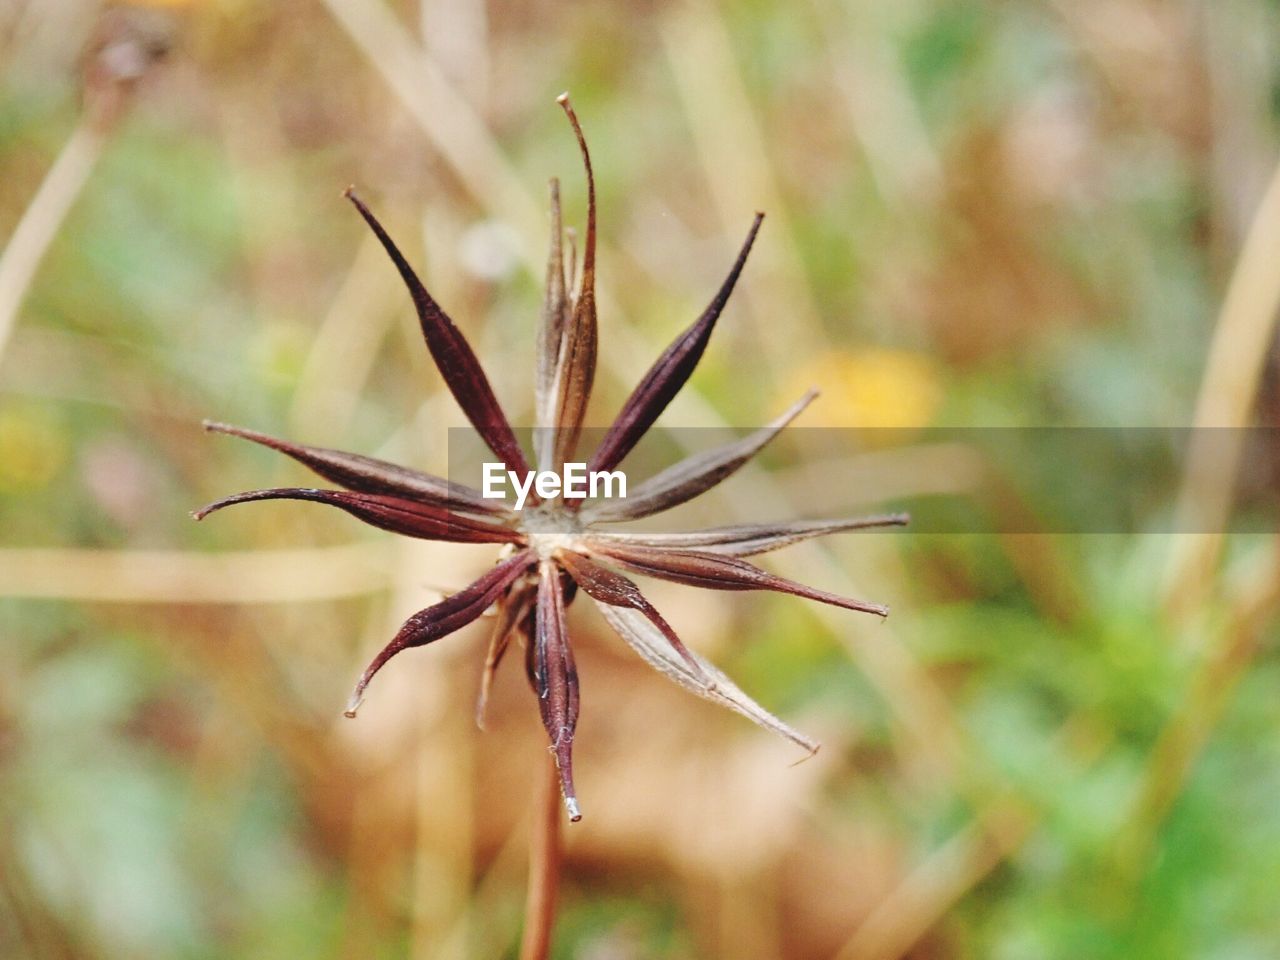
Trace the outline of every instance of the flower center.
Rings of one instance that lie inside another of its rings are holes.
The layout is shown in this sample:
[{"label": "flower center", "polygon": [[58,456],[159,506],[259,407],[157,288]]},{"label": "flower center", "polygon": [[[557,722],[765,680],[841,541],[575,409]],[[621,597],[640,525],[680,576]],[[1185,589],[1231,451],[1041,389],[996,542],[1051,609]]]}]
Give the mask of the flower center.
[{"label": "flower center", "polygon": [[541,560],[549,559],[553,552],[560,548],[573,550],[578,540],[578,533],[554,532],[528,533],[528,539],[529,545]]},{"label": "flower center", "polygon": [[528,536],[529,545],[541,559],[547,559],[556,548],[572,548],[583,530],[579,516],[563,509],[557,501],[549,501],[523,512],[519,528]]}]

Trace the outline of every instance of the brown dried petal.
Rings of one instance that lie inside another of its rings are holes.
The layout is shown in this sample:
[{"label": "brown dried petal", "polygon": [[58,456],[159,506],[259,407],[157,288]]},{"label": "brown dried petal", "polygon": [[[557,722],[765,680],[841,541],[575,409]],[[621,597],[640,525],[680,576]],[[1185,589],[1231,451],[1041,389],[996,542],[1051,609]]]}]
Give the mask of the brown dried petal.
[{"label": "brown dried petal", "polygon": [[772,423],[739,440],[710,451],[688,457],[640,484],[625,498],[597,501],[583,510],[585,522],[616,522],[643,518],[672,508],[693,499],[730,476],[753,457],[793,420],[817,395],[817,390],[811,390]]},{"label": "brown dried petal", "polygon": [[569,306],[565,283],[562,215],[558,180],[552,179],[550,183],[551,232],[546,279],[546,288],[537,346],[536,397],[537,428],[535,432],[535,444],[539,469],[554,470],[558,394],[556,383],[563,337],[569,314]]},{"label": "brown dried petal", "polygon": [[556,374],[555,448],[553,470],[573,458],[592,388],[596,363],[598,334],[595,296],[596,198],[593,172],[589,152],[579,122],[566,93],[557,98],[571,123],[581,151],[588,184],[588,215],[580,284],[574,299],[571,320],[565,325],[559,350]]},{"label": "brown dried petal", "polygon": [[729,274],[710,304],[696,322],[676,339],[657,360],[634,390],[590,461],[589,470],[611,470],[619,464],[666,407],[688,379],[700,359],[719,316],[725,307],[744,266],[763,219],[763,213],[757,213],[754,222]]},{"label": "brown dried petal", "polygon": [[637,572],[679,583],[713,589],[734,590],[766,589],[786,593],[853,610],[887,616],[888,608],[882,605],[846,598],[774,575],[739,558],[702,551],[677,551],[619,543],[616,539],[590,538],[585,541],[591,551],[612,559]]},{"label": "brown dried petal", "polygon": [[476,708],[476,724],[481,730],[485,729],[485,716],[493,679],[498,666],[520,624],[527,616],[531,609],[534,597],[533,591],[515,586],[497,602],[497,615],[486,656]]},{"label": "brown dried petal", "polygon": [[478,618],[519,577],[537,560],[532,551],[522,551],[495,566],[463,590],[415,614],[407,620],[395,637],[372,661],[361,676],[351,696],[345,714],[353,718],[363,700],[363,693],[369,682],[387,661],[404,649],[424,645],[454,632]]},{"label": "brown dried petal", "polygon": [[581,820],[573,782],[572,748],[579,711],[579,693],[577,672],[567,635],[563,586],[559,569],[550,560],[540,563],[533,662],[533,676],[542,720],[551,742],[551,750],[559,772],[564,803],[571,820]]},{"label": "brown dried petal", "polygon": [[596,602],[606,621],[647,663],[684,688],[734,711],[793,742],[812,754],[818,750],[819,744],[800,733],[762,707],[735,685],[727,676],[706,660],[693,654],[701,673],[695,673],[686,662],[672,650],[665,637],[640,611]]},{"label": "brown dried petal", "polygon": [[316,502],[334,506],[375,527],[421,539],[469,543],[525,543],[525,536],[516,530],[453,512],[449,509],[403,498],[383,495],[309,488],[273,488],[242,493],[223,498],[207,505],[194,513],[195,519],[201,520],[211,513],[231,505],[255,501],[285,499]]},{"label": "brown dried petal", "polygon": [[910,515],[899,513],[851,519],[799,521],[728,526],[684,533],[595,532],[594,537],[633,546],[646,546],[668,550],[697,550],[737,557],[744,557],[772,551],[798,542],[837,533],[878,527],[907,525]]},{"label": "brown dried petal", "polygon": [[470,487],[374,458],[332,449],[301,445],[246,428],[207,420],[202,424],[206,430],[243,438],[286,454],[326,479],[354,491],[406,497],[448,507],[456,511],[475,512],[510,518],[514,513],[501,502],[483,498],[480,492]]},{"label": "brown dried petal", "polygon": [[695,673],[700,670],[698,663],[670,625],[643,595],[636,584],[627,578],[572,550],[557,550],[554,557],[579,586],[594,600],[607,604],[639,610],[663,633],[669,643]]},{"label": "brown dried petal", "polygon": [[373,231],[396,266],[412,297],[427,345],[437,366],[464,413],[493,452],[512,469],[523,475],[530,469],[511,428],[477,359],[462,333],[431,296],[419,278],[380,223],[349,187],[346,194]]}]

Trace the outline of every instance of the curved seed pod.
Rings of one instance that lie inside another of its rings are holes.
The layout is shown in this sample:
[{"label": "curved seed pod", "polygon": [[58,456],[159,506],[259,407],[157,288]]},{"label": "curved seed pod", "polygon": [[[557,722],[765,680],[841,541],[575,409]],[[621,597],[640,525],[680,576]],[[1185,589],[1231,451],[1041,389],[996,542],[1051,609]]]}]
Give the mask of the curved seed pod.
[{"label": "curved seed pod", "polygon": [[710,451],[688,457],[640,484],[626,498],[597,501],[583,510],[584,517],[590,522],[613,522],[638,519],[673,508],[698,496],[723,481],[754,456],[793,420],[817,395],[817,390],[811,390],[772,423],[739,440]]},{"label": "curved seed pod", "polygon": [[479,491],[465,485],[374,458],[332,449],[298,444],[243,427],[207,420],[203,422],[204,430],[243,438],[283,453],[307,467],[320,476],[353,491],[414,498],[456,510],[513,518],[513,512],[500,501],[484,498]]},{"label": "curved seed pod", "polygon": [[424,645],[452,633],[475,620],[519,577],[537,560],[532,551],[522,551],[495,566],[463,590],[413,615],[402,627],[395,637],[373,660],[362,674],[349,700],[345,715],[353,719],[363,700],[364,691],[371,680],[386,662],[404,649]]},{"label": "curved seed pod", "polygon": [[533,659],[533,676],[542,721],[550,739],[552,754],[559,772],[564,803],[571,820],[582,819],[573,782],[572,749],[579,709],[579,683],[573,656],[568,640],[561,573],[554,563],[544,560],[539,567],[539,577]]},{"label": "curved seed pod", "polygon": [[684,551],[697,550],[737,557],[746,557],[771,551],[799,542],[838,533],[881,527],[906,525],[909,521],[909,514],[897,513],[858,518],[830,520],[818,520],[738,525],[681,533],[595,532],[592,537],[634,546],[647,546],[659,549]]},{"label": "curved seed pod", "polygon": [[594,177],[590,156],[582,130],[567,94],[562,94],[558,99],[572,126],[581,152],[588,184],[588,215],[580,282],[573,300],[571,317],[564,327],[558,350],[553,394],[555,404],[553,469],[557,469],[574,455],[592,388],[596,363],[598,334],[595,296],[596,200]]},{"label": "curved seed pod", "polygon": [[530,612],[536,595],[533,589],[521,589],[521,584],[517,584],[497,601],[497,616],[487,652],[482,674],[480,690],[477,699],[475,715],[477,727],[484,730],[486,710],[496,669],[509,646],[510,641]]},{"label": "curved seed pod", "polygon": [[551,232],[546,279],[546,287],[537,345],[535,397],[536,415],[535,447],[539,469],[554,470],[558,393],[556,383],[564,332],[568,322],[570,309],[565,283],[563,233],[559,181],[553,178],[550,182]]},{"label": "curved seed pod", "polygon": [[355,206],[389,255],[411,294],[428,348],[447,385],[467,417],[490,448],[509,468],[523,474],[529,470],[529,465],[515,438],[513,431],[493,392],[492,388],[468,342],[449,317],[431,296],[415,272],[380,223],[349,187],[344,194]]},{"label": "curved seed pod", "polygon": [[589,536],[585,541],[591,550],[609,558],[637,572],[683,584],[714,589],[733,590],[749,590],[764,589],[790,594],[857,611],[870,613],[883,617],[888,616],[888,608],[882,605],[843,597],[774,575],[746,561],[735,557],[701,551],[678,551],[631,545]]},{"label": "curved seed pod", "polygon": [[820,744],[796,730],[762,707],[739,688],[724,674],[703,658],[694,654],[701,671],[696,674],[683,659],[674,653],[661,632],[639,611],[596,601],[596,605],[607,622],[647,663],[684,688],[734,711],[793,742],[812,754],[817,752]]},{"label": "curved seed pod", "polygon": [[742,271],[764,217],[764,213],[757,213],[746,239],[728,276],[709,305],[697,321],[676,339],[655,362],[628,399],[589,463],[589,470],[611,470],[621,462],[687,381],[700,359],[716,323],[728,300]]},{"label": "curved seed pod", "polygon": [[697,661],[672,628],[646,598],[632,581],[584,556],[569,550],[559,550],[553,555],[574,581],[594,600],[616,606],[639,610],[662,632],[672,647],[696,673],[701,670]]},{"label": "curved seed pod", "polygon": [[457,514],[446,508],[400,497],[310,488],[273,488],[232,495],[213,502],[192,513],[195,519],[202,520],[211,513],[232,505],[255,501],[284,499],[317,502],[336,507],[373,526],[419,539],[471,543],[508,543],[523,544],[527,538],[522,532],[479,519]]}]

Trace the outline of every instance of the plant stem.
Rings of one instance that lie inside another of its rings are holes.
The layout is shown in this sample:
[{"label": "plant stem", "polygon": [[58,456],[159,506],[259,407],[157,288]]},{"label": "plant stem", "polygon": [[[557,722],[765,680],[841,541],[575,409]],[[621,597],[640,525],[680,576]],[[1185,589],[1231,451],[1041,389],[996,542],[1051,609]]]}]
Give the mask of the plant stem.
[{"label": "plant stem", "polygon": [[1235,484],[1243,455],[1242,428],[1248,426],[1275,334],[1280,293],[1280,275],[1273,269],[1274,253],[1280,243],[1280,169],[1278,165],[1259,205],[1239,253],[1212,337],[1195,412],[1186,468],[1177,506],[1176,529],[1182,532],[1175,539],[1165,582],[1164,605],[1174,615],[1190,612],[1207,598],[1215,585],[1212,573],[1219,558],[1232,508]]},{"label": "plant stem", "polygon": [[135,85],[169,47],[164,31],[121,8],[108,9],[100,18],[83,67],[83,115],[44,178],[0,254],[0,356],[4,353],[26,294],[47,251],[89,179],[107,141],[129,103]]},{"label": "plant stem", "polygon": [[25,295],[45,254],[58,232],[73,203],[80,194],[101,152],[104,136],[90,120],[84,120],[77,126],[47,174],[14,230],[0,257],[0,355],[4,351]]},{"label": "plant stem", "polygon": [[560,845],[561,803],[558,773],[554,761],[549,757],[544,767],[543,781],[539,787],[534,817],[530,831],[529,867],[524,928],[519,956],[520,960],[545,960],[549,954],[556,909],[561,853]]}]

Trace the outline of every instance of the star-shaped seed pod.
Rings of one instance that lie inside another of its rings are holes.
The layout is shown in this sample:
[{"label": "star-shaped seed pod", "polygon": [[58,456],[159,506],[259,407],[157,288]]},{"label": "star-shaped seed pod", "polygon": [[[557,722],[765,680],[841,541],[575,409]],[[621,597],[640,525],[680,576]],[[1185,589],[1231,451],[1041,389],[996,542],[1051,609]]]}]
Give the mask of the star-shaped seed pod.
[{"label": "star-shaped seed pod", "polygon": [[[359,677],[345,714],[353,718],[373,677],[396,654],[451,634],[496,606],[496,621],[484,666],[476,718],[481,725],[491,680],[514,636],[524,640],[526,668],[550,742],[568,816],[580,820],[572,769],[572,749],[579,710],[579,684],[565,611],[581,588],[620,637],[651,665],[679,684],[814,752],[819,745],[764,709],[712,664],[689,649],[624,571],[710,589],[778,591],[884,617],[887,607],[831,594],[770,573],[744,559],[803,540],[843,531],[906,524],[906,515],[741,525],[681,533],[620,532],[605,525],[651,516],[691,500],[727,478],[764,447],[817,396],[811,390],[773,422],[728,445],[691,456],[637,485],[624,499],[536,498],[520,511],[464,485],[362,455],[297,444],[239,427],[206,421],[206,430],[238,436],[282,452],[344,489],[270,488],[225,497],[195,512],[196,520],[232,504],[274,499],[308,500],[335,506],[374,526],[408,536],[439,541],[504,544],[502,558],[474,583],[410,617]],[[537,344],[535,458],[540,470],[561,473],[576,453],[596,366],[597,322],[595,297],[596,209],[594,178],[585,138],[567,96],[560,96],[584,161],[588,192],[586,236],[576,284],[567,283],[558,183],[551,182],[551,237],[545,298]],[[476,431],[507,469],[526,476],[531,467],[470,345],[367,207],[349,190],[345,193],[380,241],[409,289],[428,348],[447,385]],[[758,213],[728,275],[701,316],[658,357],[626,402],[586,465],[589,471],[613,471],[641,439],[693,373],[743,268],[764,216]]]}]

